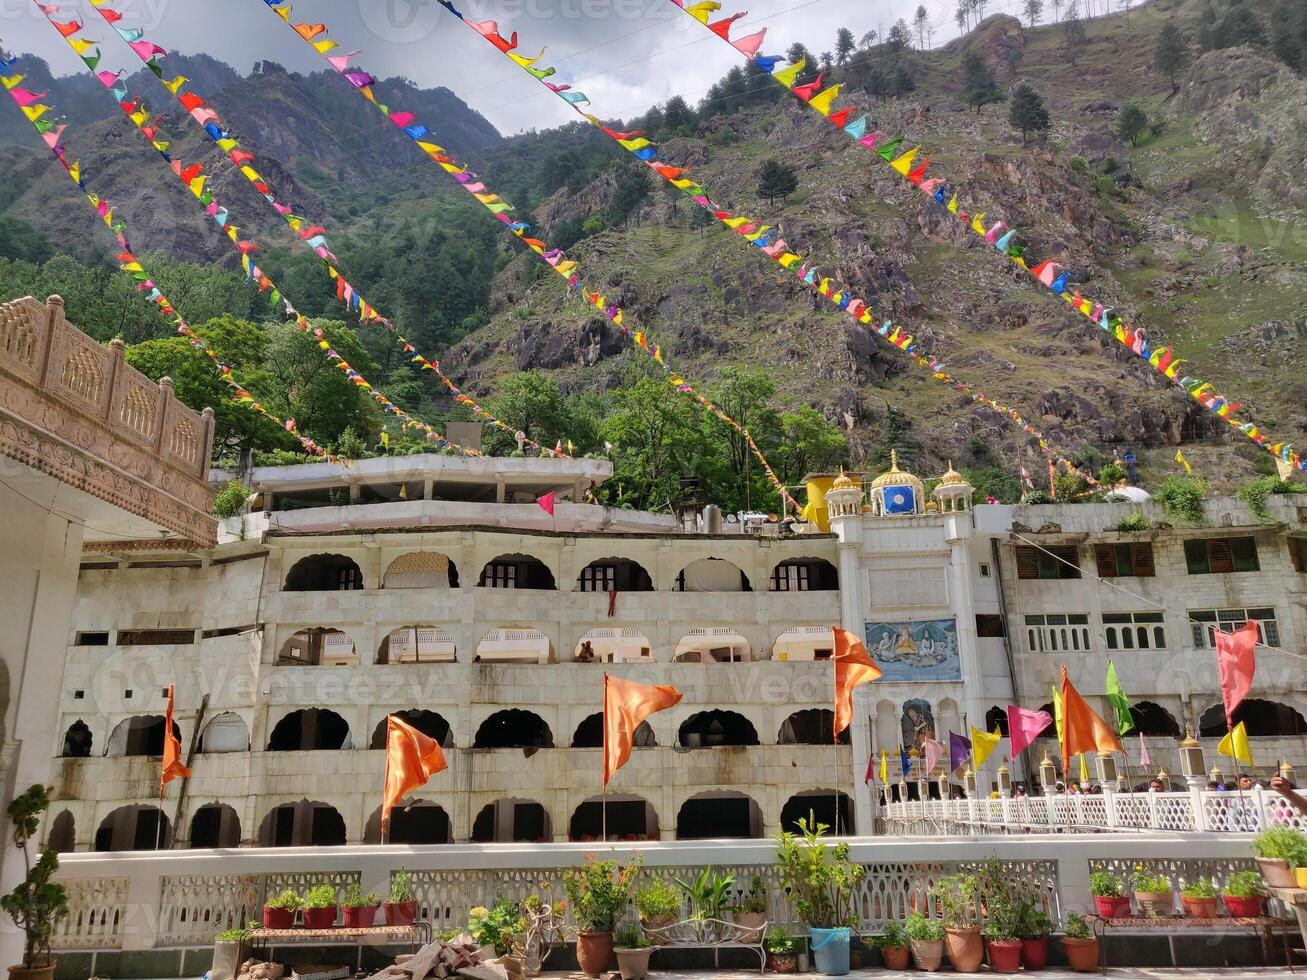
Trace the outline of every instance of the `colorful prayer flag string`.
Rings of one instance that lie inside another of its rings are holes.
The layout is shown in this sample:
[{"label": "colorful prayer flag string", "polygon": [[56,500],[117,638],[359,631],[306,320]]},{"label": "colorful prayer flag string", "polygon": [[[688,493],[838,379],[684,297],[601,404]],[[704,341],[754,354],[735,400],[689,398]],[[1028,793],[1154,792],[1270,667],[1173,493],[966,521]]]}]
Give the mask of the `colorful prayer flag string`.
[{"label": "colorful prayer flag string", "polygon": [[1050,259],[1031,265],[1026,246],[1012,243],[1018,231],[999,219],[985,226],[986,212],[970,213],[960,207],[958,193],[939,178],[926,178],[929,156],[918,162],[919,145],[904,149],[905,135],[892,138],[882,131],[867,133],[868,123],[865,114],[850,122],[852,108],[833,109],[842,83],[822,88],[823,72],[811,84],[796,83],[807,62],[803,59],[779,71],[775,67],[784,58],[758,54],[767,29],[734,41],[729,38],[730,27],[739,14],[709,24],[709,16],[723,6],[714,0],[685,5],[684,0],[669,0],[742,54],[761,70],[851,138],[867,148],[904,180],[916,186],[926,197],[947,210],[967,228],[1089,320],[1212,413],[1272,455],[1302,470],[1307,470],[1307,460],[1287,442],[1273,442],[1251,421],[1242,421],[1233,414],[1244,405],[1218,394],[1213,383],[1178,373],[1182,361],[1172,347],[1153,347],[1143,329],[1131,327],[1111,308],[1082,295],[1079,290],[1068,289],[1070,273],[1064,266]]},{"label": "colorful prayer flag string", "polygon": [[[637,346],[662,367],[671,385],[679,392],[693,398],[717,418],[741,434],[786,508],[801,509],[779,478],[747,429],[697,390],[667,364],[658,345],[643,331],[624,324],[624,312],[618,304],[609,302],[601,290],[591,288],[581,281],[578,263],[540,239],[528,235],[529,225],[508,216],[512,206],[486,187],[476,175],[450,158],[443,148],[427,139],[429,131],[411,112],[395,110],[378,102],[372,88],[377,79],[362,68],[350,65],[350,60],[361,53],[357,51],[336,55],[329,54],[338,45],[326,37],[326,24],[292,23],[292,6],[279,0],[264,0],[265,4],[321,56],[359,92],[444,170],[456,180],[519,239],[529,247],[592,306],[634,340]],[[524,59],[527,68],[534,59]],[[521,57],[509,54],[515,60]]]}]

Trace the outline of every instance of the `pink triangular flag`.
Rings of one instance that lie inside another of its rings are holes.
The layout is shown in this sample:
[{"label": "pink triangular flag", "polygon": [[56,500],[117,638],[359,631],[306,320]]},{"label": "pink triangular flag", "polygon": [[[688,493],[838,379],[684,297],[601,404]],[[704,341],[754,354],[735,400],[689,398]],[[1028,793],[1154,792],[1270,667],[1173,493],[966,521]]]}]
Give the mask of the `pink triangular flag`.
[{"label": "pink triangular flag", "polygon": [[1009,705],[1007,711],[1012,755],[1016,756],[1031,744],[1035,738],[1053,722],[1053,718],[1046,712],[1042,710],[1025,709],[1014,705]]},{"label": "pink triangular flag", "polygon": [[766,28],[757,32],[741,38],[731,43],[741,52],[752,58],[756,55],[764,39],[766,32]]},{"label": "pink triangular flag", "polygon": [[555,492],[551,491],[537,499],[538,506],[552,517],[555,512]]},{"label": "pink triangular flag", "polygon": [[1139,734],[1140,762],[1141,767],[1145,769],[1150,767],[1151,762],[1142,730]]},{"label": "pink triangular flag", "polygon": [[933,739],[925,739],[923,742],[923,751],[925,762],[925,773],[929,776],[934,773],[938,762],[943,752],[944,748],[941,743]]}]

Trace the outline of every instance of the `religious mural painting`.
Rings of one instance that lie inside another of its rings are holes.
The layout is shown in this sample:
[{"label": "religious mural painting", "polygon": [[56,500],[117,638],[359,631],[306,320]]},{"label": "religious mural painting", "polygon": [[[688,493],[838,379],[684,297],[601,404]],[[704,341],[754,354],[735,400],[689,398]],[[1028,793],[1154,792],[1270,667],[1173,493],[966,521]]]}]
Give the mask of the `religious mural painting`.
[{"label": "religious mural painting", "polygon": [[884,672],[882,682],[911,681],[956,681],[962,679],[955,618],[926,621],[865,624],[866,645],[872,657]]},{"label": "religious mural painting", "polygon": [[917,698],[904,701],[901,722],[901,746],[907,750],[916,749],[919,754],[924,753],[924,742],[936,738],[934,717],[930,702],[924,699]]}]

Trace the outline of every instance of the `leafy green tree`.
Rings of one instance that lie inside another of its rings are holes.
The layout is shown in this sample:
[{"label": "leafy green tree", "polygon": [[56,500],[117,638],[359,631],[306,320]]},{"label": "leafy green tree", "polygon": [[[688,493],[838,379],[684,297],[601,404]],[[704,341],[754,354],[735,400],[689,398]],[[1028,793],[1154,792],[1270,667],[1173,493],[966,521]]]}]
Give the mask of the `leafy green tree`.
[{"label": "leafy green tree", "polygon": [[1027,83],[1022,82],[1013,92],[1009,106],[1009,120],[1013,127],[1021,131],[1023,145],[1027,145],[1029,133],[1034,132],[1041,135],[1050,128],[1050,118],[1045,102],[1038,92]]},{"label": "leafy green tree", "polygon": [[887,37],[886,46],[890,54],[899,55],[906,51],[911,46],[912,40],[911,31],[906,21],[900,17],[892,27]]},{"label": "leafy green tree", "polygon": [[759,196],[767,199],[770,205],[778,197],[784,200],[798,188],[797,174],[793,168],[772,158],[763,161],[758,173],[757,191]]},{"label": "leafy green tree", "polygon": [[[295,418],[300,430],[323,444],[335,444],[345,430],[351,427],[372,442],[380,427],[380,419],[367,392],[351,381],[319,347],[317,339],[290,324],[278,324],[270,328],[264,363],[272,373],[286,406],[284,414]],[[359,341],[357,332],[338,321],[317,321],[314,325],[321,328],[328,343],[348,363],[371,382],[378,383],[377,366]]]},{"label": "leafy green tree", "polygon": [[848,461],[848,445],[844,433],[816,409],[806,405],[783,413],[780,417],[782,440],[770,457],[783,481],[788,485],[797,484],[807,473],[831,471]]},{"label": "leafy green tree", "polygon": [[[751,433],[764,454],[776,438],[779,428],[779,415],[769,404],[775,393],[774,381],[762,370],[729,366],[721,369],[717,382],[712,387],[710,395],[723,411]],[[744,434],[709,414],[706,431],[718,438],[725,437],[728,469],[716,475],[713,485],[736,488],[736,497],[730,501],[734,506],[758,506],[772,494]]]},{"label": "leafy green tree", "polygon": [[1189,65],[1192,60],[1188,42],[1174,21],[1170,20],[1162,26],[1157,39],[1154,55],[1154,68],[1167,76],[1173,92],[1178,91],[1177,75]]},{"label": "leafy green tree", "polygon": [[1137,105],[1130,103],[1123,107],[1116,122],[1116,131],[1122,140],[1128,140],[1132,146],[1137,145],[1138,139],[1146,130],[1148,123],[1146,115]]},{"label": "leafy green tree", "polygon": [[0,216],[0,257],[39,264],[49,259],[53,253],[53,247],[43,234],[28,222],[13,215],[5,214]]},{"label": "leafy green tree", "polygon": [[977,114],[984,105],[1000,101],[1002,96],[993,71],[975,52],[968,52],[963,59],[963,92],[967,103]]},{"label": "leafy green tree", "polygon": [[1023,10],[1029,22],[1031,29],[1042,19],[1043,9],[1043,0],[1024,0],[1023,6]]},{"label": "leafy green tree", "polygon": [[617,226],[627,221],[651,192],[652,188],[647,168],[643,166],[626,165],[621,168],[617,177],[615,189],[605,214],[609,226]]},{"label": "leafy green tree", "polygon": [[1271,10],[1272,40],[1272,50],[1282,62],[1301,74],[1307,74],[1307,5],[1298,0],[1278,0]]},{"label": "leafy green tree", "polygon": [[613,477],[604,487],[609,503],[663,512],[673,510],[680,497],[679,481],[682,476],[697,475],[694,469],[705,449],[699,412],[690,400],[678,394],[663,379],[645,375],[636,378],[614,393],[600,424],[599,432],[602,439],[612,445]]},{"label": "leafy green tree", "polygon": [[840,27],[837,32],[835,54],[837,63],[841,66],[845,65],[856,49],[856,45],[853,34],[848,28]]},{"label": "leafy green tree", "polygon": [[667,131],[674,135],[688,135],[694,126],[696,121],[695,113],[680,95],[670,98],[663,109],[664,123]]},{"label": "leafy green tree", "polygon": [[[568,412],[566,404],[554,377],[537,370],[531,370],[511,375],[505,379],[498,392],[486,401],[486,407],[496,416],[531,439],[551,448],[559,439],[565,439],[568,426]],[[488,437],[495,452],[504,454],[517,447],[512,435],[496,430]]]},{"label": "leafy green tree", "polygon": [[1265,32],[1257,15],[1244,0],[1231,0],[1218,15],[1210,3],[1204,12],[1199,34],[1200,45],[1204,51],[1214,50],[1246,45],[1263,48],[1267,42]]}]

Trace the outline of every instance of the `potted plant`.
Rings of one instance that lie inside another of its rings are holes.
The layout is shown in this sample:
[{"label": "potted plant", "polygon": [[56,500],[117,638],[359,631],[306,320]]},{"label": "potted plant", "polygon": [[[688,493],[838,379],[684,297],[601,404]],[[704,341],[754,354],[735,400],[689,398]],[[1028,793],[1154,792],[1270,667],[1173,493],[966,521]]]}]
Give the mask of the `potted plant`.
[{"label": "potted plant", "polygon": [[682,900],[682,892],[662,877],[654,877],[642,888],[635,893],[633,900],[640,915],[641,924],[652,942],[656,945],[668,941],[668,936],[661,931],[674,924],[679,917]]},{"label": "potted plant", "polygon": [[1259,917],[1262,913],[1267,891],[1258,872],[1249,870],[1232,873],[1223,894],[1224,903],[1231,916],[1236,918]]},{"label": "potted plant", "polygon": [[929,890],[935,899],[943,916],[945,932],[945,950],[950,963],[956,971],[965,973],[976,972],[985,957],[978,922],[978,905],[977,900],[979,885],[976,875],[969,873],[960,873],[942,878]]},{"label": "potted plant", "polygon": [[1096,914],[1103,918],[1123,918],[1130,916],[1130,900],[1125,891],[1125,884],[1121,876],[1106,870],[1091,871],[1089,878],[1090,890],[1094,900]]},{"label": "potted plant", "polygon": [[1048,936],[1052,929],[1052,923],[1044,908],[1042,900],[1033,897],[1024,899],[1018,907],[1016,921],[1016,933],[1022,944],[1021,955],[1021,963],[1026,970],[1033,971],[1045,969],[1048,957]]},{"label": "potted plant", "polygon": [[638,926],[631,924],[622,927],[616,931],[614,938],[615,946],[614,950],[622,980],[644,980],[649,971],[649,960],[653,950]]},{"label": "potted plant", "polygon": [[982,930],[990,967],[993,972],[1003,974],[1011,974],[1020,971],[1022,944],[1016,933],[1014,918],[1010,911],[990,916]]},{"label": "potted plant", "polygon": [[672,879],[687,897],[690,910],[690,919],[695,921],[699,937],[703,942],[715,942],[725,938],[730,931],[723,928],[725,914],[734,880],[734,876],[714,874],[713,867],[705,867],[691,882],[676,877]]},{"label": "potted plant", "polygon": [[583,973],[590,977],[597,977],[608,968],[613,958],[613,930],[618,919],[629,904],[632,881],[641,864],[639,857],[622,866],[616,859],[601,861],[588,854],[585,863],[581,868],[568,868],[564,874],[564,881],[577,929],[577,959]]},{"label": "potted plant", "polygon": [[887,922],[883,932],[869,941],[871,946],[879,952],[885,969],[902,971],[908,968],[911,954],[909,945],[910,941],[908,934],[903,925],[895,921]]},{"label": "potted plant", "polygon": [[304,927],[308,929],[329,929],[334,926],[337,916],[337,893],[335,887],[326,883],[310,887],[304,896],[302,916]]},{"label": "potted plant", "polygon": [[736,941],[747,944],[754,944],[758,943],[767,920],[767,892],[761,875],[754,874],[751,879],[749,889],[744,898],[734,906],[732,917],[737,929]]},{"label": "potted plant", "polygon": [[1181,904],[1186,916],[1194,918],[1212,918],[1216,916],[1218,900],[1216,887],[1210,879],[1197,879],[1184,884],[1181,889]]},{"label": "potted plant", "polygon": [[1307,866],[1307,840],[1302,833],[1291,827],[1275,827],[1260,832],[1254,837],[1252,847],[1266,885],[1273,888],[1297,888],[1295,869]]},{"label": "potted plant", "polygon": [[944,948],[944,926],[942,921],[936,918],[927,917],[919,911],[914,910],[908,915],[905,932],[910,943],[912,960],[919,971],[937,971],[942,963]]},{"label": "potted plant", "polygon": [[228,929],[218,933],[215,937],[213,963],[212,967],[207,975],[210,980],[235,980],[241,964],[245,960],[250,930],[257,927],[257,923],[251,922],[248,927]]},{"label": "potted plant", "polygon": [[410,874],[405,868],[392,872],[389,899],[382,904],[386,925],[410,925],[415,921],[417,913],[417,904]]},{"label": "potted plant", "polygon": [[13,827],[11,838],[23,855],[26,874],[10,894],[0,897],[0,905],[25,934],[22,964],[9,966],[9,980],[53,980],[57,962],[50,956],[50,943],[56,922],[69,914],[66,887],[51,880],[59,865],[57,852],[51,848],[43,851],[33,865],[26,846],[39,830],[41,816],[49,807],[49,788],[35,783],[25,792],[14,797],[6,810]]},{"label": "potted plant", "polygon": [[476,906],[469,911],[468,931],[481,946],[493,946],[499,956],[506,956],[526,938],[528,924],[518,903],[510,900],[501,900],[491,909]]},{"label": "potted plant", "polygon": [[345,928],[371,927],[375,922],[375,917],[381,902],[380,896],[371,892],[365,893],[359,883],[351,883],[345,890],[342,901]]},{"label": "potted plant", "polygon": [[1062,944],[1068,964],[1074,972],[1095,972],[1099,967],[1099,941],[1083,918],[1071,913],[1066,920]]},{"label": "potted plant", "polygon": [[799,835],[783,831],[778,840],[778,866],[782,883],[792,899],[799,919],[809,927],[815,971],[825,975],[843,975],[849,972],[852,927],[858,920],[852,904],[852,892],[865,873],[863,866],[851,861],[847,842],[828,847],[823,840],[828,825],[802,818],[798,821]]},{"label": "potted plant", "polygon": [[267,900],[263,907],[263,927],[271,929],[288,929],[293,927],[296,913],[302,906],[302,901],[299,895],[292,890],[288,889]]},{"label": "potted plant", "polygon": [[1162,917],[1169,916],[1173,909],[1173,892],[1171,882],[1167,876],[1148,872],[1141,866],[1137,864],[1132,880],[1136,901],[1143,915],[1151,917]]},{"label": "potted plant", "polygon": [[797,972],[799,940],[791,934],[789,930],[780,926],[771,929],[765,937],[764,946],[767,956],[767,969],[771,972],[779,974],[789,974]]}]

